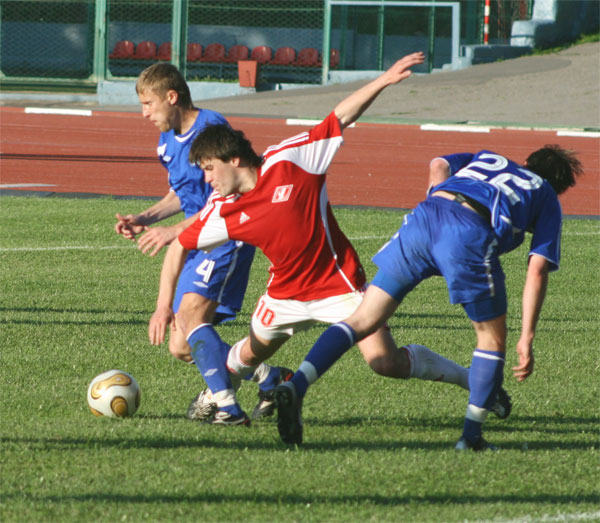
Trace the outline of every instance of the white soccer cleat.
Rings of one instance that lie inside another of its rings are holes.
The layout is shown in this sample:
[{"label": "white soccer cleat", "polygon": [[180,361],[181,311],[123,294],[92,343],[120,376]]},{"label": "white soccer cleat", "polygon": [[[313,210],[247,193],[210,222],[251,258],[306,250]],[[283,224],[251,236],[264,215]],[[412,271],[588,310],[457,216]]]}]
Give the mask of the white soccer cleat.
[{"label": "white soccer cleat", "polygon": [[190,404],[187,411],[186,417],[191,420],[196,421],[207,421],[213,417],[218,408],[216,403],[214,400],[210,389],[207,388],[198,394]]}]

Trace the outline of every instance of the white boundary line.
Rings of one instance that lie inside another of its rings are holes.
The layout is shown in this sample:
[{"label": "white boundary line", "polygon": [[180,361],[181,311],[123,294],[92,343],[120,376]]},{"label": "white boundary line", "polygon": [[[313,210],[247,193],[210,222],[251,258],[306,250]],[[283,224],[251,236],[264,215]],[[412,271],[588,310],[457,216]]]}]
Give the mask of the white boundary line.
[{"label": "white boundary line", "polygon": [[589,520],[598,520],[600,517],[600,511],[595,512],[566,514],[549,515],[537,516],[535,517],[528,515],[518,518],[507,520],[503,520],[507,523],[521,523],[554,522],[582,521]]},{"label": "white boundary line", "polygon": [[47,114],[62,115],[85,116],[92,116],[92,110],[63,109],[57,108],[46,108],[26,107],[24,112],[27,114]]},{"label": "white boundary line", "polygon": [[0,248],[0,252],[44,252],[51,251],[74,250],[101,250],[124,249],[134,249],[136,246],[101,246],[97,247],[91,246],[56,246],[54,247],[26,247],[4,248]]},{"label": "white boundary line", "polygon": [[[97,246],[65,246],[43,247],[22,247],[6,248],[0,247],[0,253],[7,252],[43,252],[52,251],[85,250],[91,250],[136,249],[136,245],[130,245]],[[347,238],[351,241],[389,240],[392,237],[393,233],[388,235],[361,236]],[[591,236],[600,235],[600,227],[596,230],[571,233],[562,231],[563,236]]]}]

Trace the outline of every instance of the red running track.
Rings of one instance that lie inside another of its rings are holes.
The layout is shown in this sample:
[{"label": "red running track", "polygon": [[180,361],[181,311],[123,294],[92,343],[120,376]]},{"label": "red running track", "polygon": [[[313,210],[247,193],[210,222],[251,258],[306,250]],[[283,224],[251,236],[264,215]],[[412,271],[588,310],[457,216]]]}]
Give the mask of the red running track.
[{"label": "red running track", "polygon": [[[153,124],[135,113],[94,112],[89,116],[26,114],[22,108],[0,108],[0,189],[31,190],[64,193],[88,193],[133,196],[163,196],[168,190],[166,173],[156,158],[158,131]],[[418,126],[359,123],[344,132],[345,143],[331,165],[328,177],[328,189],[331,202],[335,205],[411,208],[424,198],[427,182],[428,166],[431,159],[442,154],[490,149],[521,163],[534,150],[551,142],[577,152],[584,166],[584,177],[561,198],[564,214],[599,216],[600,212],[600,139],[587,137],[557,136],[556,131],[493,129],[488,133],[425,131]],[[258,152],[306,129],[302,126],[288,126],[284,120],[230,117],[231,126],[244,130]]]}]

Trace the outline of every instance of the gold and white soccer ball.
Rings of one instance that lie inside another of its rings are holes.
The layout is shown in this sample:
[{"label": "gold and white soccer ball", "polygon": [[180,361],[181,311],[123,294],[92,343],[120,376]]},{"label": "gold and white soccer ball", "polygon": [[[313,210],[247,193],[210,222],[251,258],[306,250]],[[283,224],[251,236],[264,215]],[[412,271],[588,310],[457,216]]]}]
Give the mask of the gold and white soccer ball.
[{"label": "gold and white soccer ball", "polygon": [[126,372],[119,370],[110,370],[96,376],[91,382],[88,388],[87,399],[89,407],[93,414],[97,416],[101,416],[121,418],[133,416],[140,404],[140,388],[135,378]]}]

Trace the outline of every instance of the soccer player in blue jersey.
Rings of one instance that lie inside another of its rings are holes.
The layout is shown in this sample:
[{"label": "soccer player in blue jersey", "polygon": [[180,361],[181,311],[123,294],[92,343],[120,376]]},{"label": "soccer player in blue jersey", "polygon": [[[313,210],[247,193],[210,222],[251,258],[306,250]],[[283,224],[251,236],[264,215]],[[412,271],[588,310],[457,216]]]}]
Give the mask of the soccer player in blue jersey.
[{"label": "soccer player in blue jersey", "polygon": [[291,380],[278,386],[274,394],[278,409],[278,427],[282,440],[287,443],[302,443],[302,401],[309,386],[352,346],[382,326],[398,307],[405,296],[421,281],[432,276],[444,276],[452,303],[462,305],[474,328],[477,340],[468,377],[470,392],[462,434],[455,448],[459,450],[496,450],[482,437],[482,426],[501,388],[505,358],[507,301],[503,271],[498,257],[523,243],[526,231],[532,234],[527,273],[522,298],[522,330],[516,349],[519,363],[512,369],[516,380],[522,381],[532,374],[534,365],[533,341],[547,286],[548,273],[559,268],[562,210],[557,196],[575,184],[576,177],[582,173],[582,167],[575,155],[556,146],[547,146],[530,154],[523,166],[491,151],[455,154],[434,159],[430,165],[430,186],[427,198],[405,217],[402,226],[372,259],[379,269],[367,290],[363,301],[349,318],[328,328],[317,341]]},{"label": "soccer player in blue jersey", "polygon": [[[196,365],[205,380],[209,390],[202,391],[191,404],[188,413],[188,418],[223,425],[247,425],[249,421],[236,399],[233,385],[225,364],[229,348],[220,338],[213,325],[233,319],[241,308],[255,248],[241,242],[230,241],[209,253],[199,250],[190,253],[184,263],[173,303],[158,303],[149,325],[149,337],[152,345],[164,342],[167,326],[170,326],[169,350],[174,357]],[[152,65],[141,73],[136,84],[136,91],[142,107],[143,116],[153,122],[161,132],[157,151],[160,162],[167,169],[170,191],[159,202],[138,214],[117,215],[116,232],[133,241],[139,233],[144,233],[139,240],[139,249],[155,254],[178,235],[203,207],[213,190],[205,181],[203,172],[197,165],[189,163],[189,150],[194,139],[207,125],[227,123],[223,115],[209,110],[196,108],[192,102],[188,85],[176,67],[165,62]],[[255,417],[273,412],[274,406],[270,393],[286,371],[264,365],[253,375],[261,389]],[[147,227],[180,212],[184,213],[186,220],[170,227]]]}]

